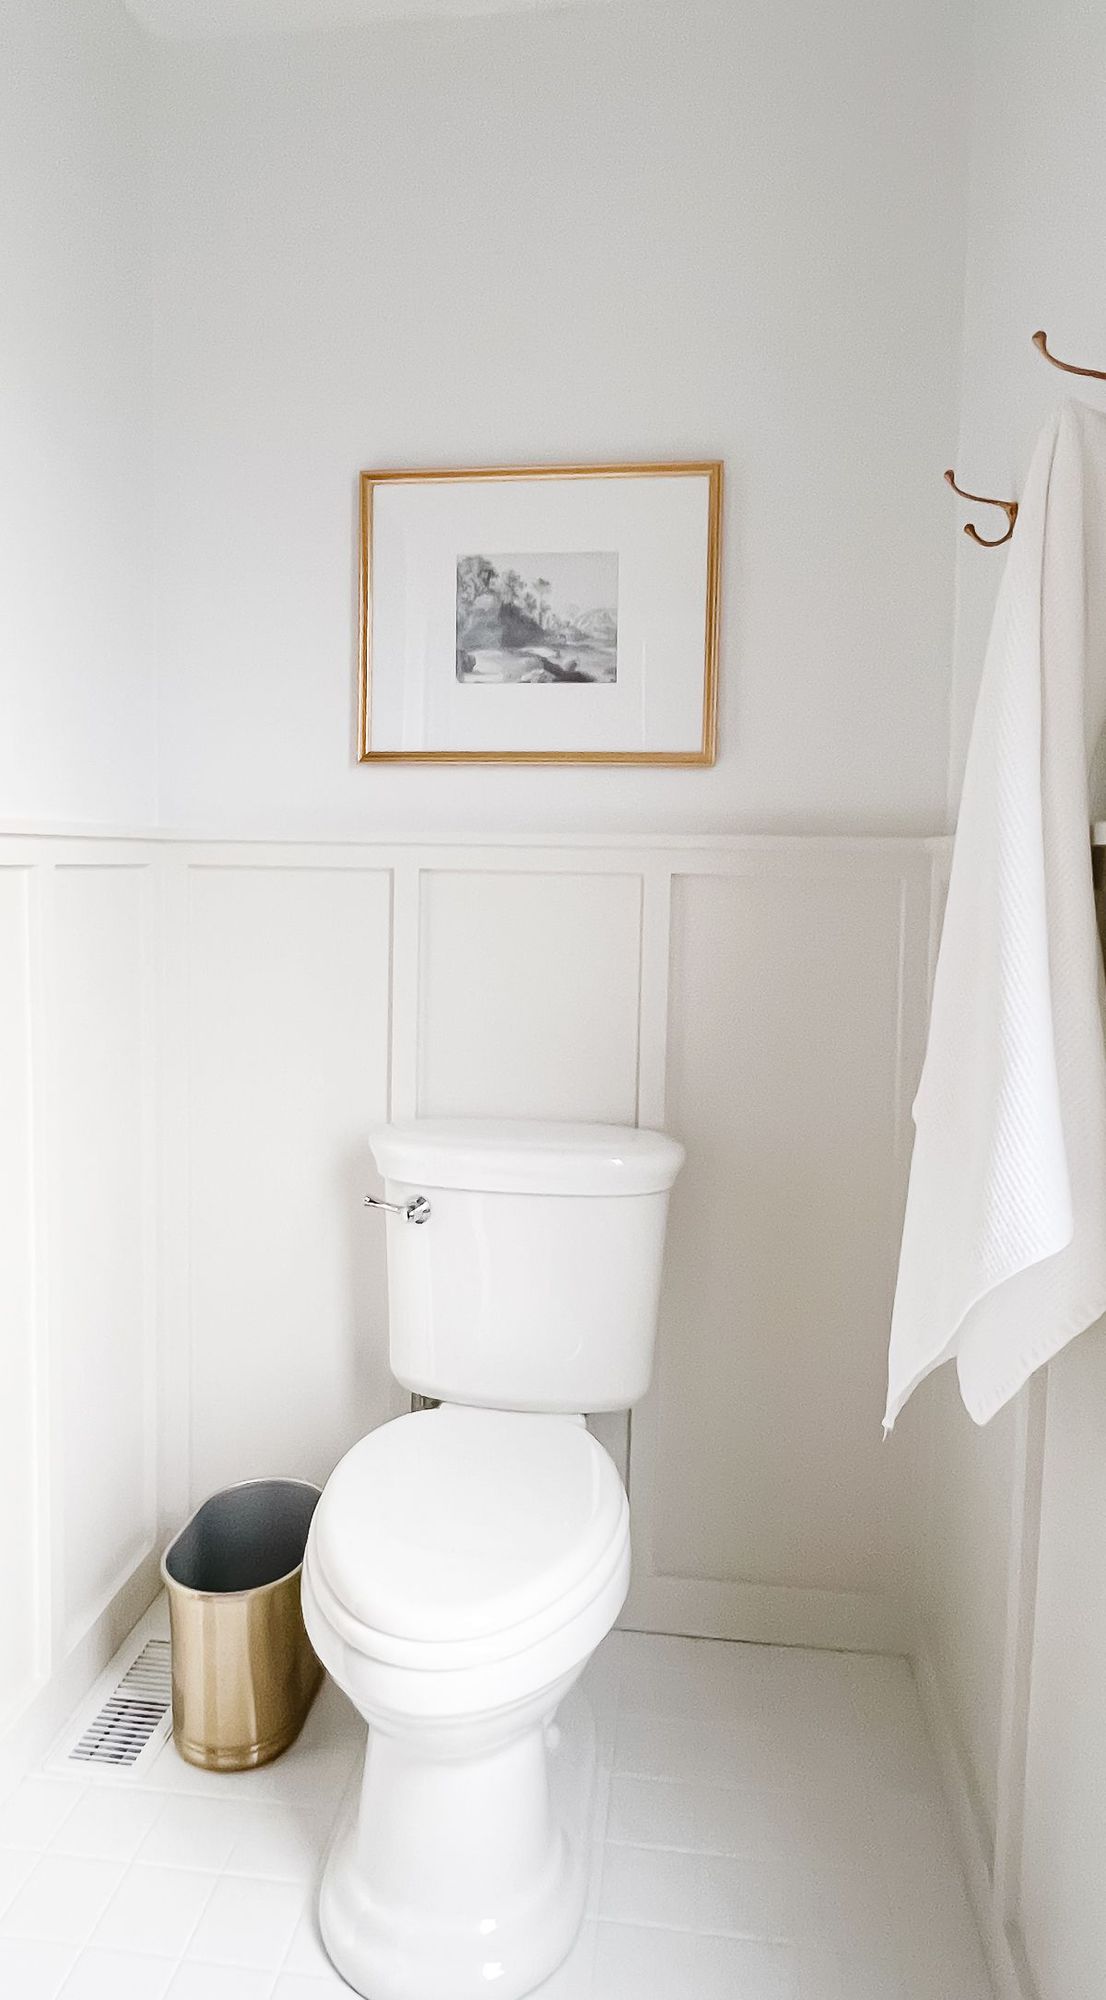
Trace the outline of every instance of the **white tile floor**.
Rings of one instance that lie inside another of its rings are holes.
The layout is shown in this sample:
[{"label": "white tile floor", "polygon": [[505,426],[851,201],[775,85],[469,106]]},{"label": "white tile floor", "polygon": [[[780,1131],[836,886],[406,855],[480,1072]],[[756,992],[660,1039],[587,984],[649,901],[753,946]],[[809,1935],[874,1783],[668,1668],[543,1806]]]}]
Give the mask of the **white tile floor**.
[{"label": "white tile floor", "polygon": [[[586,1684],[599,1722],[602,1754],[590,1912],[574,1954],[542,1990],[542,2000],[992,2000],[908,1670],[902,1661],[613,1633],[589,1668]],[[358,1724],[341,1697],[326,1685],[294,1749],[262,1772],[220,1777],[191,1770],[167,1744],[142,1781],[74,1782],[52,1775],[32,1776],[0,1809],[0,1995],[9,2000],[316,2000],[348,1991],[330,1968],[314,1931],[313,1894],[320,1858],[358,1756]]]}]

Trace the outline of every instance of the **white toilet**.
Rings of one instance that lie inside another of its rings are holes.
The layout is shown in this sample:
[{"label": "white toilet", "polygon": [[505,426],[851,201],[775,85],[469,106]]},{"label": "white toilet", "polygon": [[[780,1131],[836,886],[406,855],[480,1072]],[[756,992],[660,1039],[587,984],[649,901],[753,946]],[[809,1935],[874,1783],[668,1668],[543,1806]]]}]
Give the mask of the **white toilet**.
[{"label": "white toilet", "polygon": [[371,1147],[386,1184],[391,1366],[400,1383],[443,1406],[392,1420],[356,1444],[333,1473],[314,1515],[303,1574],[303,1611],[315,1651],[370,1726],[359,1808],[329,1858],[319,1901],[323,1941],[339,1973],[368,2000],[517,2000],[540,1986],[570,1949],[584,1912],[584,1859],[554,1817],[547,1764],[554,1712],[619,1614],[630,1576],[628,1508],[620,1477],[580,1413],[628,1408],[650,1383],[668,1196],[684,1151],[666,1135],[611,1126],[423,1120],[380,1130]]}]

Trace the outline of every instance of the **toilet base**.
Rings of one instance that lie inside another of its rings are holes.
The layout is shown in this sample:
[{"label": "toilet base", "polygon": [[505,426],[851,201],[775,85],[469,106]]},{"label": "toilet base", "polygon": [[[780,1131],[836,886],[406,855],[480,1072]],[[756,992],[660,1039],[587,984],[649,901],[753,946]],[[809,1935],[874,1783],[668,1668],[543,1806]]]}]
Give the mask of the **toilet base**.
[{"label": "toilet base", "polygon": [[[336,1970],[366,2000],[488,2000],[523,2000],[549,1978],[571,1949],[584,1916],[588,1868],[587,1828],[563,1802],[573,1790],[587,1819],[586,1787],[573,1772],[568,1786],[558,1782],[565,1764],[580,1754],[560,1730],[539,1721],[512,1741],[473,1757],[427,1758],[421,1745],[371,1732],[360,1801],[333,1847],[320,1891],[319,1916],[323,1942]],[[554,1805],[550,1776],[560,1797]]]},{"label": "toilet base", "polygon": [[326,1952],[343,1979],[366,2000],[485,2000],[493,1990],[499,2000],[524,2000],[548,1979],[572,1949],[584,1915],[585,1877],[562,1836],[546,1877],[528,1899],[500,1909],[494,1933],[479,1936],[480,1920],[450,1923],[442,1914],[430,1922],[425,1911],[383,1906],[374,1899],[356,1863],[356,1827],[351,1827],[334,1849],[320,1892],[319,1921]]}]

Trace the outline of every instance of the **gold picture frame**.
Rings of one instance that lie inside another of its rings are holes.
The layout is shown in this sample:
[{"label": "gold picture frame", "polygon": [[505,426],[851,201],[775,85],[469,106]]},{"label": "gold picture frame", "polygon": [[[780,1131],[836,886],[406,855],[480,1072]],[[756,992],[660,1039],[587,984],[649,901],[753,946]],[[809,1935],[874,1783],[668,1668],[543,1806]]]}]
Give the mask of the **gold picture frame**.
[{"label": "gold picture frame", "polygon": [[[664,462],[363,471],[360,476],[359,662],[357,762],[630,765],[664,767],[705,767],[716,762],[723,462],[717,460]],[[374,496],[378,488],[394,488],[402,482],[424,484],[485,482],[683,478],[707,481],[703,632],[703,667],[700,740],[697,747],[674,750],[651,749],[503,748],[384,748],[372,746],[374,575]]]}]

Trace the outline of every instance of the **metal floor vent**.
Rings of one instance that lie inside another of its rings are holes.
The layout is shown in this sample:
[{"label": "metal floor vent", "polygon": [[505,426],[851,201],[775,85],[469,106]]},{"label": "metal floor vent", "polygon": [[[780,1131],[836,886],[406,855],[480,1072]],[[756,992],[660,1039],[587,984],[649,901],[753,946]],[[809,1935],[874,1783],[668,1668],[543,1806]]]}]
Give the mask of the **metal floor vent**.
[{"label": "metal floor vent", "polygon": [[156,1738],[159,1744],[167,1735],[171,1702],[170,1645],[167,1639],[155,1638],[147,1641],[98,1710],[87,1721],[66,1756],[66,1763],[119,1769],[133,1767]]}]

